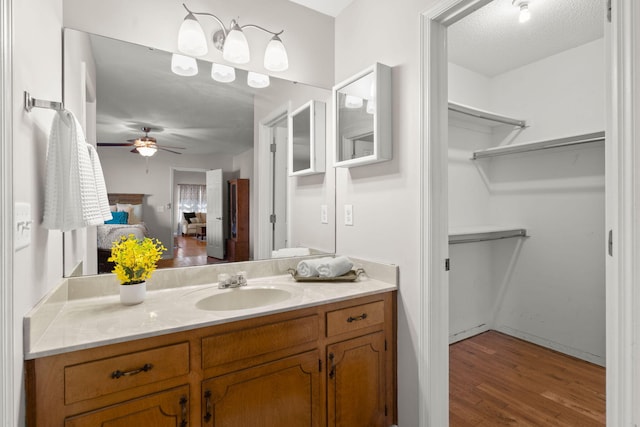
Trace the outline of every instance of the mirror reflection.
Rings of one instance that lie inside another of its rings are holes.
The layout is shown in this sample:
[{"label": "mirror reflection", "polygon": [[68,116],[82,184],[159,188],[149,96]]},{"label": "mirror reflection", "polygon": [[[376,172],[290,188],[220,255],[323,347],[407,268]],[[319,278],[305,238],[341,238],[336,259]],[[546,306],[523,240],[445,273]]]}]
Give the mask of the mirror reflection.
[{"label": "mirror reflection", "polygon": [[[287,115],[312,99],[327,101],[332,97],[329,90],[269,77],[269,86],[262,88],[249,87],[247,71],[234,69],[234,81],[218,82],[213,76],[221,70],[206,61],[196,60],[198,74],[186,78],[172,72],[172,53],[65,28],[64,37],[64,104],[75,113],[85,127],[88,141],[97,144],[111,205],[119,223],[64,233],[65,276],[109,272],[103,261],[110,253],[110,244],[119,234],[132,232],[157,238],[167,246],[167,259],[161,261],[160,268],[232,261],[237,255],[229,254],[233,225],[245,233],[248,249],[243,259],[263,259],[275,256],[335,251],[335,222],[332,217],[328,224],[309,220],[308,211],[334,202],[333,177],[310,181],[300,177],[287,177]],[[242,194],[246,219],[232,218],[238,194],[231,203],[228,183],[237,179],[247,183],[246,194]],[[275,145],[278,154],[270,152],[271,144]]]},{"label": "mirror reflection", "polygon": [[311,138],[310,134],[311,130],[311,106],[307,105],[291,115],[292,150],[292,171],[293,173],[311,169]]},{"label": "mirror reflection", "polygon": [[338,122],[339,148],[337,154],[338,161],[345,161],[373,155],[374,116],[375,110],[375,85],[374,74],[371,72],[338,90],[337,99],[339,107]]}]

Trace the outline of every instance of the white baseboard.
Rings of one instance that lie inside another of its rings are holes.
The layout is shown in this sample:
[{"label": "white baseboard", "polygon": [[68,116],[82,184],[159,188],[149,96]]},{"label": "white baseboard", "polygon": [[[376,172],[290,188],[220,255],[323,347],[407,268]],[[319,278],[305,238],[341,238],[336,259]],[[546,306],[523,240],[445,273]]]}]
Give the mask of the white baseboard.
[{"label": "white baseboard", "polygon": [[453,334],[449,335],[449,344],[452,344],[456,342],[461,341],[468,338],[473,336],[478,335],[491,329],[488,324],[482,324],[466,330]]},{"label": "white baseboard", "polygon": [[560,352],[600,366],[606,367],[606,361],[604,356],[600,356],[574,348],[552,341],[524,332],[504,326],[495,327],[495,330],[504,334],[525,340],[534,344]]}]

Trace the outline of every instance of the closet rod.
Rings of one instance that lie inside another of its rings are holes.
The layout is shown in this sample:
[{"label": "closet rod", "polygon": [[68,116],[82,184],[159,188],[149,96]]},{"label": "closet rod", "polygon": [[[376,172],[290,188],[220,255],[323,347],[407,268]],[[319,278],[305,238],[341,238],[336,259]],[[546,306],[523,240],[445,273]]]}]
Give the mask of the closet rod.
[{"label": "closet rod", "polygon": [[42,100],[31,97],[28,91],[24,91],[24,98],[25,110],[29,112],[34,108],[41,108],[52,109],[58,111],[64,110],[64,106],[62,102],[58,102],[52,101]]},{"label": "closet rod", "polygon": [[472,160],[489,157],[511,154],[520,153],[567,146],[596,142],[605,140],[605,131],[591,133],[543,141],[525,143],[508,145],[473,152]]},{"label": "closet rod", "polygon": [[448,110],[456,112],[478,118],[518,127],[522,128],[526,127],[526,121],[509,117],[483,110],[448,101]]},{"label": "closet rod", "polygon": [[449,235],[449,244],[469,243],[487,241],[495,240],[518,237],[527,237],[526,229],[520,229],[480,232],[472,232],[461,234],[457,234]]}]

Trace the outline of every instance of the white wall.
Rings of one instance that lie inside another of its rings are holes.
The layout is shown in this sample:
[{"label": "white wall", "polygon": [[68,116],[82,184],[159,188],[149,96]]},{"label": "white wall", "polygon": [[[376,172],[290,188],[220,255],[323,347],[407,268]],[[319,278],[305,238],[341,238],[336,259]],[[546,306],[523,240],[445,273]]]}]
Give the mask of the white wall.
[{"label": "white wall", "polygon": [[22,0],[13,2],[13,163],[14,201],[30,203],[33,222],[30,246],[15,252],[13,265],[14,279],[13,287],[14,329],[13,333],[14,339],[15,392],[14,396],[15,410],[19,425],[24,425],[24,393],[22,317],[47,292],[60,282],[62,275],[62,232],[48,231],[41,226],[44,204],[44,172],[48,137],[54,111],[35,109],[30,113],[25,112],[22,94],[26,89],[37,98],[58,101],[62,100],[62,51],[61,46],[62,2],[55,0]]},{"label": "white wall", "polygon": [[[420,280],[420,152],[420,13],[436,4],[435,0],[372,1],[356,0],[336,18],[336,77],[336,82],[341,81],[376,62],[380,62],[392,67],[393,155],[392,161],[348,169],[338,169],[336,177],[337,252],[372,260],[397,264],[400,268],[400,287],[398,309],[398,393],[399,426],[419,426],[418,385],[418,352],[419,346],[421,285]],[[344,226],[344,204],[353,204],[354,226]]]},{"label": "white wall", "polygon": [[[524,226],[531,237],[526,239],[450,246],[452,269],[450,280],[450,334],[464,336],[465,331],[482,325],[502,331],[604,365],[605,350],[604,191],[604,145],[594,144],[499,157],[488,160],[469,161],[471,150],[485,146],[538,140],[604,130],[604,45],[600,39],[486,80],[490,91],[474,87],[483,81],[481,76],[455,65],[450,83],[451,93],[457,93],[459,102],[481,107],[528,120],[529,127],[522,131],[505,131],[506,127],[472,129],[474,125],[453,121],[450,130],[449,196],[451,225],[499,224]],[[482,91],[489,97],[483,101],[477,98]]]}]

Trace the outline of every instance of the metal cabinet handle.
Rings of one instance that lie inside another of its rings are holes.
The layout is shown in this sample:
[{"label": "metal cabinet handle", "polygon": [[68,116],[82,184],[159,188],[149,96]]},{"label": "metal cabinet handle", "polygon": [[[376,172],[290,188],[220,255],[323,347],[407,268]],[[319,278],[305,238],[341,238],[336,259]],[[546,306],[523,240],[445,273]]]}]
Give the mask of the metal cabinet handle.
[{"label": "metal cabinet handle", "polygon": [[140,368],[128,371],[124,371],[118,370],[112,372],[111,377],[113,379],[118,379],[125,376],[130,376],[138,374],[142,372],[146,372],[150,371],[153,367],[153,365],[148,363],[147,363]]},{"label": "metal cabinet handle", "polygon": [[181,409],[181,413],[182,419],[180,425],[181,427],[185,427],[188,425],[187,416],[188,412],[187,411],[187,398],[183,396],[180,400]]},{"label": "metal cabinet handle", "polygon": [[350,316],[348,317],[347,322],[350,323],[356,321],[358,321],[363,320],[367,318],[367,314],[365,313],[364,313],[359,316],[354,317]]},{"label": "metal cabinet handle", "polygon": [[205,422],[206,423],[207,423],[211,420],[212,416],[211,394],[211,393],[208,389],[204,394],[205,400],[205,406],[206,412],[203,418]]}]

